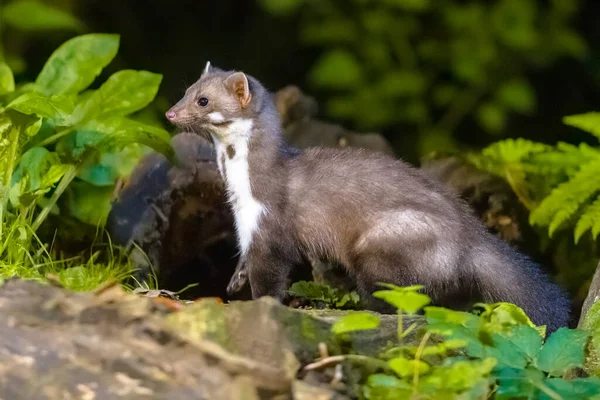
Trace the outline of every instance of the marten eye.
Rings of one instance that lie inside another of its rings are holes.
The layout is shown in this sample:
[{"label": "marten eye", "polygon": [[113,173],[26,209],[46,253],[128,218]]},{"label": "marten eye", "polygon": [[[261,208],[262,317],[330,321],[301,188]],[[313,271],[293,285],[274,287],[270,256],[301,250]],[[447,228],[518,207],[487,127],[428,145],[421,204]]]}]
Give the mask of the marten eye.
[{"label": "marten eye", "polygon": [[204,107],[208,104],[209,100],[207,98],[203,97],[198,100],[198,104],[203,107]]}]

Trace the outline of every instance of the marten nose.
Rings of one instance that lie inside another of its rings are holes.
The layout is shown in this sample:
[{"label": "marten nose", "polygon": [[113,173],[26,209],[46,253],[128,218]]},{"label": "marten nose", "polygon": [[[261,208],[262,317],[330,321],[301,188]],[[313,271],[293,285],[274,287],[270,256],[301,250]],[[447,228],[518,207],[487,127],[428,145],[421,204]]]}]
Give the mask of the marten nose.
[{"label": "marten nose", "polygon": [[169,120],[173,120],[176,116],[176,113],[173,111],[170,110],[166,112],[166,116]]}]

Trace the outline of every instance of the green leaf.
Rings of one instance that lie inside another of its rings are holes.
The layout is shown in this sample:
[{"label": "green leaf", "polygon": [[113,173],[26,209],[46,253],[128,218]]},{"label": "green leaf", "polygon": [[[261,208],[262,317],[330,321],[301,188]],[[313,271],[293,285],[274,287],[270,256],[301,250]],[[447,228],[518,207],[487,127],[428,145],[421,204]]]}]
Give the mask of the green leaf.
[{"label": "green leaf", "polygon": [[457,361],[445,368],[435,368],[430,375],[423,378],[423,386],[435,387],[443,393],[462,393],[474,387],[483,381],[489,384],[490,375],[492,370],[496,365],[496,361],[492,358],[486,358],[482,360]]},{"label": "green leaf", "polygon": [[135,144],[130,144],[119,151],[113,152],[105,152],[101,153],[98,160],[88,165],[81,166],[77,177],[95,186],[111,186],[115,184],[119,178],[124,178],[129,176],[142,157],[150,151],[147,147]]},{"label": "green leaf", "polygon": [[576,245],[582,236],[589,230],[592,229],[592,236],[595,241],[600,233],[600,198],[596,198],[596,200],[590,205],[585,207],[585,208],[575,227],[574,234],[574,239]]},{"label": "green leaf", "polygon": [[78,93],[90,85],[100,73],[105,66],[116,56],[119,46],[119,36],[112,34],[86,34],[71,39],[61,45],[49,58],[36,80],[37,87],[46,95],[57,94],[73,94]]},{"label": "green leaf", "polygon": [[541,203],[530,215],[530,223],[534,225],[544,226],[548,226],[549,236],[551,237],[555,231],[560,228],[574,216],[583,204],[600,190],[600,181],[596,178],[600,173],[600,162],[592,162],[582,166],[580,170],[568,181],[561,184],[552,190],[550,194]]},{"label": "green leaf", "polygon": [[497,104],[491,103],[484,103],[478,108],[476,113],[477,119],[482,127],[489,133],[497,133],[501,132],[504,128],[506,123],[506,113],[503,107]]},{"label": "green leaf", "polygon": [[23,196],[28,195],[25,201],[27,206],[37,196],[41,195],[47,192],[60,180],[67,170],[69,166],[61,163],[57,154],[41,147],[33,147],[23,154],[18,166],[13,173],[10,194],[11,202],[15,208],[24,201]]},{"label": "green leaf", "polygon": [[324,301],[329,300],[329,296],[331,295],[331,288],[325,285],[319,284],[315,282],[301,281],[297,282],[294,282],[288,291],[289,295],[296,297],[301,297],[310,300],[319,300]]},{"label": "green leaf", "polygon": [[75,180],[71,182],[64,195],[64,204],[61,204],[61,209],[65,209],[68,214],[87,224],[94,226],[104,226],[111,209],[111,202],[114,192],[114,187],[110,186],[98,187],[82,181]]},{"label": "green leaf", "polygon": [[[466,340],[458,339],[448,339],[441,343],[431,346],[426,346],[422,347],[421,354],[422,356],[433,355],[441,355],[445,354],[450,351],[466,347],[468,343]],[[403,348],[415,356],[419,348],[418,346],[407,346]]]},{"label": "green leaf", "polygon": [[58,95],[47,97],[37,92],[31,91],[20,96],[8,104],[7,108],[15,110],[28,115],[34,114],[46,118],[52,119],[55,124],[59,126],[64,126],[69,124],[71,115],[74,109],[73,101],[70,96]]},{"label": "green leaf", "polygon": [[357,87],[363,81],[363,74],[362,67],[353,54],[345,50],[339,49],[334,49],[324,54],[313,67],[310,73],[310,79],[313,84],[319,87],[334,89],[349,89]]},{"label": "green leaf", "polygon": [[75,137],[75,142],[72,155],[79,158],[88,146],[103,152],[112,152],[121,150],[127,145],[136,143],[145,145],[166,156],[167,158],[172,159],[174,153],[170,141],[170,135],[164,129],[129,119],[120,117],[115,117],[99,120],[94,120],[87,123],[78,128]]},{"label": "green leaf", "polygon": [[[596,377],[592,377],[590,378],[579,378],[568,380],[556,378],[550,378],[545,381],[546,385],[554,392],[561,396],[562,400],[571,400],[590,399],[594,398],[598,400],[600,392],[600,379]],[[540,400],[548,400],[553,399],[544,393],[541,393]]]},{"label": "green leaf", "polygon": [[146,71],[122,70],[110,76],[106,82],[97,90],[88,95],[78,104],[74,117],[76,121],[80,121],[103,117],[108,117],[125,116],[140,110],[150,104],[157,94],[162,79],[162,75],[153,73]]},{"label": "green leaf", "polygon": [[481,358],[485,356],[484,352],[484,348],[479,339],[480,319],[473,314],[465,312],[451,310],[440,307],[429,306],[424,308],[429,332],[453,339],[463,340],[467,342],[467,346],[466,353],[472,356]]},{"label": "green leaf", "polygon": [[563,122],[567,125],[575,127],[587,132],[595,136],[600,139],[600,112],[591,112],[587,113],[568,116],[563,118]]},{"label": "green leaf", "polygon": [[483,307],[484,311],[480,315],[481,321],[480,338],[484,330],[486,334],[508,332],[516,325],[526,325],[537,330],[539,334],[542,338],[545,337],[545,327],[536,327],[523,310],[514,304],[503,302],[491,304],[478,304],[478,306]]},{"label": "green leaf", "polygon": [[84,26],[79,20],[69,13],[34,0],[21,0],[19,1],[14,1],[3,7],[2,14],[3,19],[7,24],[24,31],[63,30],[79,30]]},{"label": "green leaf", "polygon": [[384,290],[380,291],[373,292],[374,297],[381,299],[388,303],[405,312],[412,315],[419,311],[419,310],[431,302],[430,298],[426,295],[410,291],[402,292],[391,290]]},{"label": "green leaf", "polygon": [[527,325],[517,325],[509,333],[496,334],[492,334],[494,346],[487,348],[487,354],[492,357],[496,358],[499,366],[521,369],[534,362],[542,346],[542,338],[537,330]]},{"label": "green leaf", "polygon": [[561,328],[550,335],[539,355],[537,363],[537,367],[553,376],[561,376],[571,368],[583,366],[585,345],[589,336],[587,332],[579,330],[570,330],[566,328]]},{"label": "green leaf", "polygon": [[524,398],[536,399],[539,392],[538,387],[543,385],[544,379],[544,373],[535,369],[524,369],[502,368],[495,373],[499,383],[495,398],[499,400],[519,399]]},{"label": "green leaf", "polygon": [[12,92],[15,90],[15,86],[14,77],[12,71],[8,65],[4,62],[0,62],[0,95],[4,95],[4,94]]},{"label": "green leaf", "polygon": [[412,386],[406,382],[399,379],[393,376],[381,374],[374,374],[369,376],[366,384],[363,389],[364,394],[367,399],[379,400],[392,399],[399,399],[410,398],[412,391]]},{"label": "green leaf", "polygon": [[353,331],[362,330],[376,329],[380,323],[380,319],[376,316],[367,312],[362,312],[358,313],[352,313],[345,316],[339,319],[333,324],[332,329],[332,333],[339,334]]},{"label": "green leaf", "polygon": [[315,302],[324,302],[328,307],[348,309],[357,309],[360,303],[360,298],[356,292],[347,293],[336,288],[314,282],[301,281],[293,283],[288,292],[291,296],[303,298]]},{"label": "green leaf", "polygon": [[393,284],[382,282],[378,283],[378,285],[382,287],[388,288],[388,289],[404,293],[405,292],[415,292],[424,288],[424,285],[399,286]]},{"label": "green leaf", "polygon": [[398,357],[389,361],[388,363],[391,369],[399,376],[403,378],[413,377],[415,374],[420,375],[427,373],[430,370],[430,366],[426,363],[422,361],[418,360],[410,360],[402,357]]},{"label": "green leaf", "polygon": [[505,83],[498,89],[496,96],[498,103],[514,111],[524,114],[530,114],[535,110],[536,102],[535,89],[525,80],[516,79],[518,80],[512,80]]}]

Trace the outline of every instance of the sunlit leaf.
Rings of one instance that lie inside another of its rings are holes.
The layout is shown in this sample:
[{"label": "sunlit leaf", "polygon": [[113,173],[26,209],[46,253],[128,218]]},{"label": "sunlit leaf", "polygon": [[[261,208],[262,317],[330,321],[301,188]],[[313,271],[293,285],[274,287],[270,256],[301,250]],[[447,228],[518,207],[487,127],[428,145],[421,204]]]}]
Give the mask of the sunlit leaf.
[{"label": "sunlit leaf", "polygon": [[89,86],[105,67],[116,56],[119,46],[119,36],[112,34],[86,34],[71,39],[61,45],[49,58],[36,80],[37,88],[47,95],[56,94],[75,94]]},{"label": "sunlit leaf", "polygon": [[403,378],[411,377],[415,375],[415,374],[420,375],[426,373],[430,370],[430,366],[426,363],[422,361],[418,360],[411,360],[401,357],[391,359],[388,363],[392,370],[399,376]]},{"label": "sunlit leaf", "polygon": [[600,139],[600,112],[590,112],[582,114],[568,116],[563,118],[564,123],[571,126],[576,127],[593,135]]},{"label": "sunlit leaf", "polygon": [[10,195],[11,202],[15,207],[19,205],[21,197],[26,194],[39,195],[46,193],[61,179],[68,169],[68,165],[62,164],[57,154],[40,147],[33,147],[22,155],[21,160],[18,165],[13,174]]},{"label": "sunlit leaf", "polygon": [[70,121],[70,117],[74,109],[74,105],[71,97],[62,95],[45,96],[37,92],[31,91],[20,96],[8,104],[7,108],[13,109],[24,114],[32,114],[51,119],[59,126],[68,125]]},{"label": "sunlit leaf", "polygon": [[369,376],[367,383],[363,389],[367,399],[400,399],[409,398],[412,393],[412,386],[408,383],[393,376],[381,374],[374,374]]},{"label": "sunlit leaf", "polygon": [[492,357],[498,360],[498,364],[503,367],[518,368],[524,368],[529,364],[534,362],[542,346],[542,338],[536,329],[526,325],[518,325],[508,332],[493,334],[493,346],[487,348],[487,354]]},{"label": "sunlit leaf", "polygon": [[410,291],[402,292],[391,290],[374,291],[373,296],[381,299],[399,309],[409,314],[413,314],[417,312],[432,301],[427,295]]},{"label": "sunlit leaf", "polygon": [[145,71],[121,70],[112,75],[108,79],[98,90],[94,91],[85,97],[78,105],[76,109],[74,118],[78,121],[101,117],[103,118],[119,116],[125,116],[142,109],[152,102],[158,92],[159,86],[162,80],[162,75]]},{"label": "sunlit leaf", "polygon": [[537,366],[542,370],[553,376],[561,376],[570,368],[583,366],[584,358],[585,345],[589,336],[587,332],[580,330],[572,330],[565,328],[561,328],[551,334],[544,345],[538,357]]},{"label": "sunlit leaf", "polygon": [[4,62],[0,62],[0,96],[10,92],[14,91],[15,87],[14,77],[11,68]]},{"label": "sunlit leaf", "polygon": [[337,320],[332,327],[332,333],[339,334],[354,331],[376,329],[380,323],[380,319],[375,315],[365,312],[356,312],[344,316]]},{"label": "sunlit leaf", "polygon": [[174,153],[170,141],[170,134],[162,128],[146,124],[126,118],[120,117],[114,117],[103,119],[90,121],[77,129],[73,146],[73,151],[72,156],[77,158],[84,152],[87,147],[91,147],[103,152],[109,152],[118,151],[128,145],[135,143],[142,144],[149,147],[171,159]]}]

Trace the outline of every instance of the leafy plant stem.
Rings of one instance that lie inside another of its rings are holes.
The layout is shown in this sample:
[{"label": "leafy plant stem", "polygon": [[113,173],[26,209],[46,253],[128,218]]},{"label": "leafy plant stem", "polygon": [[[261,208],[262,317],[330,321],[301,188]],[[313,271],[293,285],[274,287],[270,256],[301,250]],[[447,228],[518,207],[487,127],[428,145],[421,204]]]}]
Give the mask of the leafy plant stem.
[{"label": "leafy plant stem", "polygon": [[40,226],[44,221],[56,203],[59,198],[62,194],[67,188],[70,183],[75,177],[77,173],[78,169],[78,165],[71,165],[67,171],[62,178],[56,189],[49,200],[47,204],[43,207],[41,211],[36,218],[32,225],[32,229],[35,233]]},{"label": "leafy plant stem", "polygon": [[422,339],[416,352],[414,357],[415,361],[414,365],[413,386],[413,396],[417,395],[419,380],[419,376],[418,369],[420,358],[422,354],[423,350],[431,335],[431,332],[426,332]]},{"label": "leafy plant stem", "polygon": [[19,130],[13,127],[9,139],[10,146],[6,160],[7,165],[2,180],[0,212],[0,238],[3,238],[4,212],[8,202],[8,192],[10,189],[11,180],[15,163],[15,159],[17,155]]},{"label": "leafy plant stem", "polygon": [[530,380],[531,383],[541,391],[543,392],[549,397],[554,400],[561,400],[562,398],[559,394],[555,392],[546,386],[537,382]]},{"label": "leafy plant stem", "polygon": [[397,331],[399,346],[401,347],[402,345],[404,336],[403,331],[403,319],[402,310],[398,309],[398,326]]},{"label": "leafy plant stem", "polygon": [[46,146],[53,143],[57,141],[63,137],[74,131],[75,127],[70,127],[63,129],[43,140],[39,143],[36,145],[41,147]]}]

